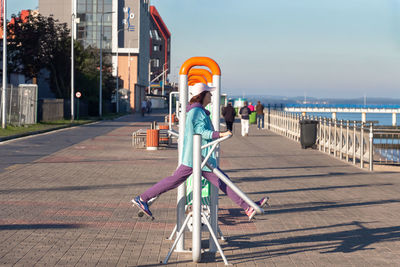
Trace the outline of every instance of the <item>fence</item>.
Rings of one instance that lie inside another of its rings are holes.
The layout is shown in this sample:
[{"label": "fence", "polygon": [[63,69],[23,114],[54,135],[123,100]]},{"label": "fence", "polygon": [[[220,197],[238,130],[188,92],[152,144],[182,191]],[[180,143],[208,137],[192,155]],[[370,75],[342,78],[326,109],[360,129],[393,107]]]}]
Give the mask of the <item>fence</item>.
[{"label": "fence", "polygon": [[374,155],[374,159],[377,164],[388,165],[400,165],[400,127],[387,126],[385,127],[374,128],[374,147],[376,152]]},{"label": "fence", "polygon": [[[8,124],[19,126],[27,124],[35,124],[37,121],[37,95],[38,89],[37,85],[26,84],[22,84],[17,87],[12,86],[12,85],[6,88],[6,119]],[[0,115],[2,111],[0,108]]]},{"label": "fence", "polygon": [[44,122],[60,120],[64,119],[64,100],[62,99],[42,99],[40,100],[39,101],[39,121],[43,121]]},{"label": "fence", "polygon": [[300,135],[301,131],[299,121],[305,119],[318,120],[316,144],[319,150],[345,161],[350,162],[363,168],[368,167],[372,172],[374,164],[400,164],[400,128],[390,127],[374,126],[374,122],[348,121],[339,121],[326,118],[307,116],[301,116],[297,114],[266,109],[265,115],[266,127],[271,130],[279,134],[287,137],[295,141],[300,142]]}]

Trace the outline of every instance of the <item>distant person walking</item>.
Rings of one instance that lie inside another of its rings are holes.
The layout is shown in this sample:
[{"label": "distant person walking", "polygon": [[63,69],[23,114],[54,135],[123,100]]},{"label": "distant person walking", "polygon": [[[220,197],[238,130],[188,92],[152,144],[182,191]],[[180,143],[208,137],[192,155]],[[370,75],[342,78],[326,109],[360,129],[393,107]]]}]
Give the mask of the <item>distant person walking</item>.
[{"label": "distant person walking", "polygon": [[235,110],[232,106],[232,103],[230,102],[228,102],[227,106],[223,108],[222,113],[223,116],[225,120],[227,128],[228,131],[233,132],[233,123],[236,115],[236,111]]},{"label": "distant person walking", "polygon": [[147,101],[144,99],[141,104],[141,115],[144,116],[146,112],[147,108]]},{"label": "distant person walking", "polygon": [[149,113],[150,114],[152,110],[151,107],[152,107],[152,103],[150,99],[147,99],[146,103],[147,113]]},{"label": "distant person walking", "polygon": [[256,111],[257,125],[257,129],[263,129],[264,127],[264,106],[258,101],[255,109]]},{"label": "distant person walking", "polygon": [[248,108],[249,108],[251,112],[254,112],[255,110],[255,108],[252,104],[252,102],[249,102]]},{"label": "distant person walking", "polygon": [[241,119],[241,132],[242,136],[248,136],[249,130],[249,117],[251,113],[251,110],[249,109],[247,101],[244,102],[244,107],[241,108],[239,112]]}]

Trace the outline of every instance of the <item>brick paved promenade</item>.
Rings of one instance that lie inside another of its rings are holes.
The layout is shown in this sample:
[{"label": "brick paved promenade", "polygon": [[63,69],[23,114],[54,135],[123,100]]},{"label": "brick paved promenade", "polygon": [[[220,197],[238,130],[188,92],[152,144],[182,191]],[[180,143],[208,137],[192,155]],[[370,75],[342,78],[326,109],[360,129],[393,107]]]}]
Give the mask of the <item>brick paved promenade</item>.
[{"label": "brick paved promenade", "polygon": [[[80,127],[81,139],[47,155],[39,154],[30,162],[18,161],[19,154],[13,154],[13,161],[0,171],[0,265],[34,266],[159,266],[173,242],[164,239],[170,234],[175,222],[176,190],[166,193],[151,207],[156,220],[152,222],[136,216],[136,210],[128,203],[132,197],[142,192],[159,179],[172,173],[176,166],[177,149],[165,149],[152,152],[131,148],[131,131],[146,127],[152,119],[162,120],[159,113],[151,117],[126,116],[114,121],[107,121]],[[221,243],[229,262],[236,266],[400,266],[400,174],[394,173],[368,172],[344,163],[315,150],[302,150],[299,144],[265,130],[259,131],[252,127],[249,138],[239,137],[239,125],[235,124],[235,136],[222,145],[221,167],[242,190],[248,193],[251,198],[256,200],[265,195],[270,196],[272,207],[266,215],[260,216],[254,222],[248,222],[245,215],[225,196],[220,197],[220,227],[228,240]],[[0,145],[0,150],[13,148],[34,157],[37,147],[23,145],[25,141],[20,140]],[[169,266],[196,266],[191,261],[191,254],[181,254],[173,253]],[[219,253],[204,255],[200,266],[224,266]],[[101,135],[85,137],[85,131],[97,132]],[[72,138],[78,129],[64,130]]]}]

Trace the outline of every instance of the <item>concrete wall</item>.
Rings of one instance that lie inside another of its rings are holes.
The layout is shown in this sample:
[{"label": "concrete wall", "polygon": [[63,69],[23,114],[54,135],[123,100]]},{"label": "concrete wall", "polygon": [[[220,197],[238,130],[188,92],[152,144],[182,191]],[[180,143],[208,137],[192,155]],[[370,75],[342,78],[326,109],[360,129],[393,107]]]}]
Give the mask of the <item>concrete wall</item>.
[{"label": "concrete wall", "polygon": [[73,0],[39,0],[39,12],[41,15],[48,16],[53,15],[53,17],[63,23],[67,23],[69,29],[71,26],[71,19],[72,21],[71,14],[72,14],[71,9],[71,1],[75,1]]},{"label": "concrete wall", "polygon": [[[128,54],[122,54],[124,55],[119,55],[119,60],[118,64],[119,76],[120,76],[122,81],[123,81],[123,85],[122,87],[129,90],[129,97],[128,97],[130,104],[131,110],[135,110],[135,84],[137,84],[138,78],[138,57],[137,55],[133,55],[129,56]],[[130,69],[129,66],[129,58],[130,60]]]}]

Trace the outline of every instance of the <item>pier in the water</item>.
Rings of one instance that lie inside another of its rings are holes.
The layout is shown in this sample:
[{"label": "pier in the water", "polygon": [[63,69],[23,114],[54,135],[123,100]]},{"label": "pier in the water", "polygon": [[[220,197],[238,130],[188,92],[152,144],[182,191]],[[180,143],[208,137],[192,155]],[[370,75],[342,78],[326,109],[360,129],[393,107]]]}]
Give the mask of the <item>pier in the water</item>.
[{"label": "pier in the water", "polygon": [[308,113],[332,113],[332,119],[336,119],[338,113],[361,113],[361,120],[366,123],[366,113],[383,113],[392,114],[392,125],[395,126],[397,122],[396,118],[400,111],[400,105],[330,105],[308,104],[294,104],[292,105],[288,105],[283,109],[288,112],[296,112],[300,113],[304,116]]}]

